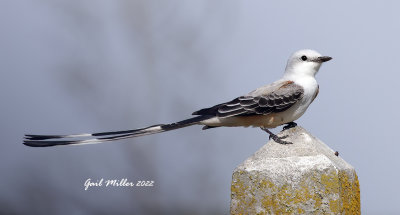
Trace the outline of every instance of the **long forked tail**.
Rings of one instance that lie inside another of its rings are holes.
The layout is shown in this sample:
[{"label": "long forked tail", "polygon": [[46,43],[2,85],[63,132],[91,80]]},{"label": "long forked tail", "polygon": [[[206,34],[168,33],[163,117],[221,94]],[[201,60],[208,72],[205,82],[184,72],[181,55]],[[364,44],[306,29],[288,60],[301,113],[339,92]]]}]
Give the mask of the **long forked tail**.
[{"label": "long forked tail", "polygon": [[[186,127],[197,124],[202,121],[213,117],[214,116],[203,115],[170,124],[162,124],[150,126],[149,127],[131,130],[117,131],[109,132],[77,134],[73,135],[25,135],[23,144],[27,146],[36,147],[45,147],[63,145],[73,145],[90,144],[124,139],[154,134],[177,129]],[[75,139],[77,138],[87,138],[85,139]],[[96,137],[94,138],[88,138],[90,137]],[[52,140],[57,139],[59,140]]]}]

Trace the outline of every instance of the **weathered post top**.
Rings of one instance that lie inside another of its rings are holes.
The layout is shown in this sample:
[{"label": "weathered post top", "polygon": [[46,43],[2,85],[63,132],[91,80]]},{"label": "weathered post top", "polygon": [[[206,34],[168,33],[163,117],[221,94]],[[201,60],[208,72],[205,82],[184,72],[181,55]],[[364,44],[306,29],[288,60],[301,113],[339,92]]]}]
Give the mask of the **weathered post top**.
[{"label": "weathered post top", "polygon": [[303,128],[298,126],[281,132],[279,136],[289,135],[285,140],[294,143],[289,145],[278,144],[271,140],[254,154],[235,169],[232,177],[231,194],[231,214],[345,214],[360,214],[360,194],[358,178],[353,167],[336,155],[334,151],[318,139],[314,137]]}]

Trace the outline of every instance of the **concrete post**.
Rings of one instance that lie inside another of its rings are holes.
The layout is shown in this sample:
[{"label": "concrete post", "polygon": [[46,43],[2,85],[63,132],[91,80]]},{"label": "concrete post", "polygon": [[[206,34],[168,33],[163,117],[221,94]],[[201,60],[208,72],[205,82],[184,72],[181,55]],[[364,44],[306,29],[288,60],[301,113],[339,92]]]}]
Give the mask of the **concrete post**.
[{"label": "concrete post", "polygon": [[360,192],[358,179],[354,168],[336,155],[334,151],[318,139],[314,137],[303,128],[298,126],[281,132],[279,136],[289,135],[285,140],[295,143],[290,145],[284,145],[278,144],[271,140],[253,155],[235,169],[232,177],[231,194],[231,214],[351,214],[360,214]]}]

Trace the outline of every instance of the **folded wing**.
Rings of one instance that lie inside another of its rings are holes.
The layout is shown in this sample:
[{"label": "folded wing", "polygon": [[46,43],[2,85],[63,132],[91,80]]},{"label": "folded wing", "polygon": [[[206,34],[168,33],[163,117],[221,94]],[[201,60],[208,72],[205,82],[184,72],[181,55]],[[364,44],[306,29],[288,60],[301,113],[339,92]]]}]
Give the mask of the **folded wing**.
[{"label": "folded wing", "polygon": [[220,117],[242,116],[261,115],[268,115],[266,114],[281,112],[287,110],[302,98],[304,94],[304,89],[300,86],[291,81],[284,81],[271,86],[260,88],[252,92],[247,95],[239,97],[229,102],[220,104],[215,106],[197,111],[192,114],[197,115],[212,115]]}]

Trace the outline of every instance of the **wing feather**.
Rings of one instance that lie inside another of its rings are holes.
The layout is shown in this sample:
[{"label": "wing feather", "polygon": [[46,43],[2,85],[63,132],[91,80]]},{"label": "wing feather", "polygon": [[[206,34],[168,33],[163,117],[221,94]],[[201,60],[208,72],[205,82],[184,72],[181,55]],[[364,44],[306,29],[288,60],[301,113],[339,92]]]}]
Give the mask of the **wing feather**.
[{"label": "wing feather", "polygon": [[302,98],[304,94],[304,89],[300,86],[291,81],[287,81],[272,85],[273,89],[271,89],[271,86],[260,88],[252,92],[247,95],[236,98],[229,102],[224,103],[214,106],[210,108],[206,108],[195,112],[192,114],[199,115],[214,115],[220,117],[242,116],[257,115],[265,115],[284,111],[288,109],[292,106]]}]

